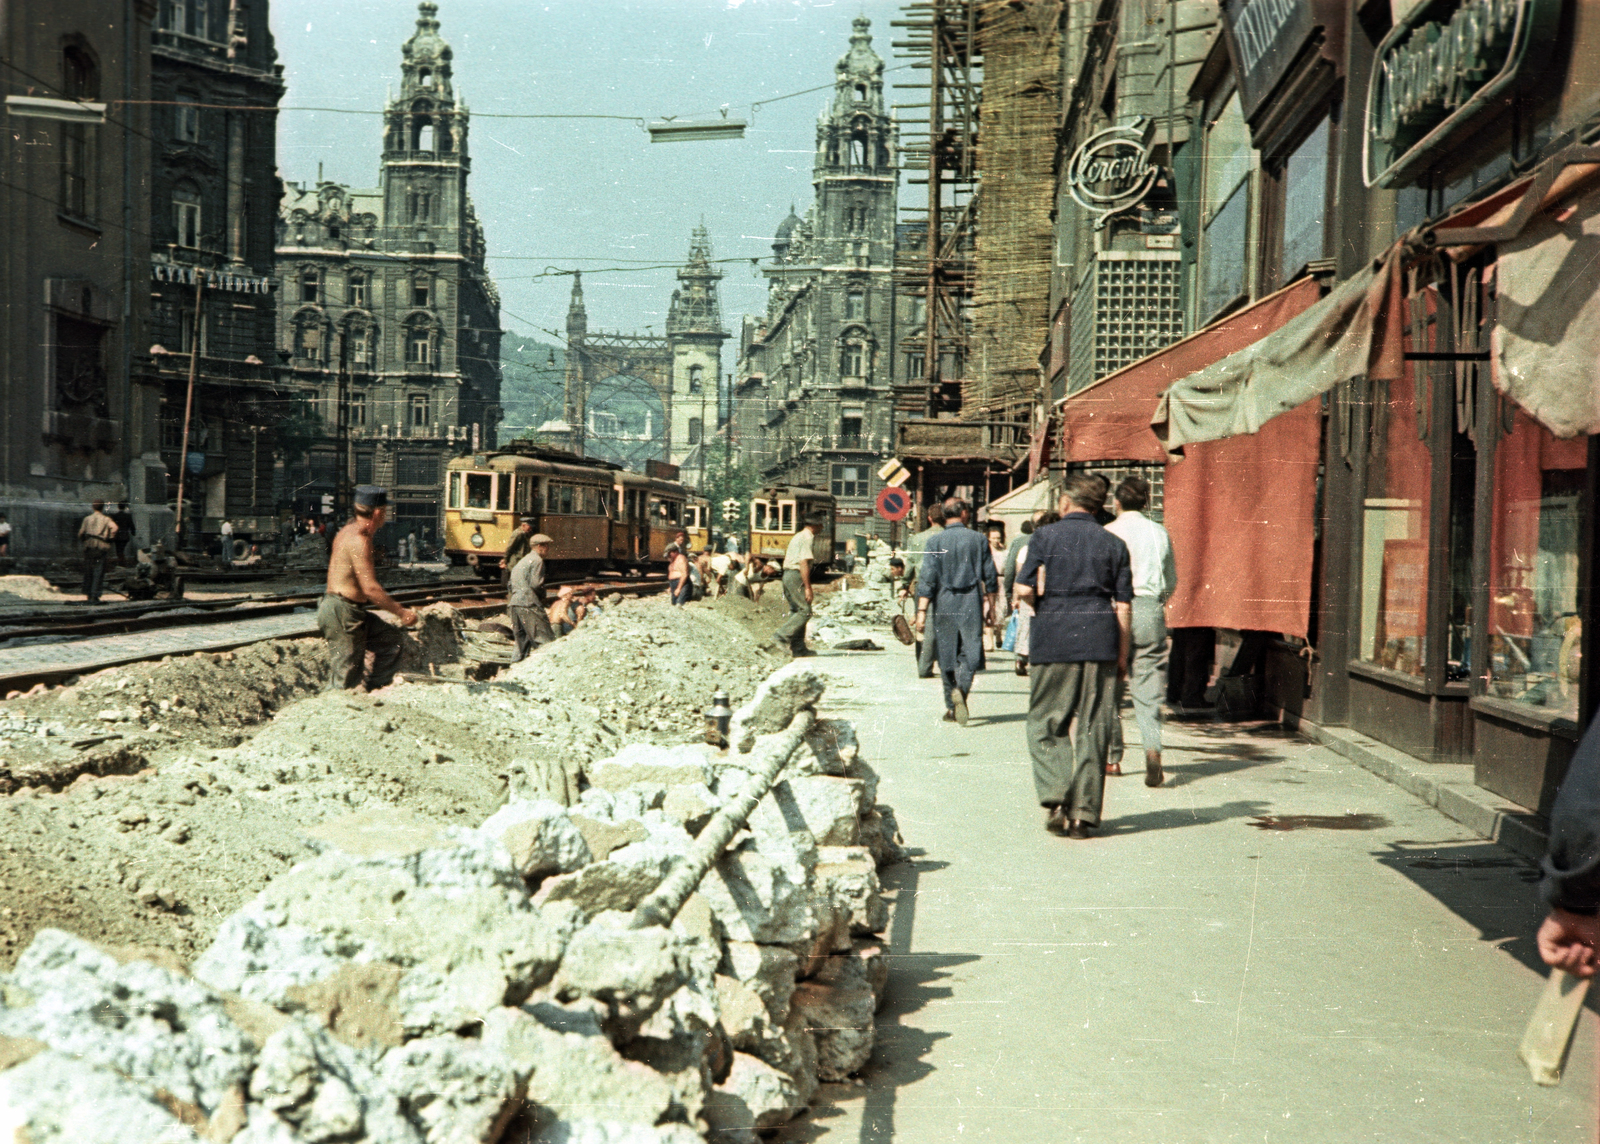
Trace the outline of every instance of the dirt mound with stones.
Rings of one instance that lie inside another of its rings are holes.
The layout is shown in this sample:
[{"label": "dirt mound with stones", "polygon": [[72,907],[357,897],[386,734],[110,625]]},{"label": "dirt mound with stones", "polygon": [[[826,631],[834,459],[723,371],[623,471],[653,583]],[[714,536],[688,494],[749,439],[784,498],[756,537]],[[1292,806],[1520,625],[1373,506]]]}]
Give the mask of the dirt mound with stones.
[{"label": "dirt mound with stones", "polygon": [[[389,807],[371,807],[306,830],[297,865],[208,927],[215,939],[193,960],[159,949],[103,948],[55,927],[37,933],[11,973],[0,977],[0,1104],[34,1144],[139,1144],[197,1137],[243,1144],[569,1142],[686,1144],[705,1139],[750,1141],[804,1110],[820,1080],[843,1081],[868,1063],[888,975],[879,936],[889,922],[876,868],[899,857],[892,816],[875,802],[876,780],[847,721],[817,718],[735,841],[668,925],[630,926],[628,913],[694,848],[696,836],[749,785],[793,718],[811,719],[825,682],[797,665],[766,680],[732,722],[733,751],[635,744],[586,767],[586,791],[567,784],[556,798],[515,798],[474,828],[452,827]],[[85,798],[124,807],[114,819],[135,831],[158,825],[127,792],[143,783],[146,804],[158,792],[197,822],[200,803],[273,806],[270,789],[241,790],[238,758],[214,757],[148,778],[83,780]],[[144,847],[196,843],[171,820]],[[71,808],[69,793],[8,799],[13,806],[55,799],[50,814]],[[372,714],[393,709],[410,685],[371,699]],[[479,706],[492,710],[504,695],[478,690]]]}]

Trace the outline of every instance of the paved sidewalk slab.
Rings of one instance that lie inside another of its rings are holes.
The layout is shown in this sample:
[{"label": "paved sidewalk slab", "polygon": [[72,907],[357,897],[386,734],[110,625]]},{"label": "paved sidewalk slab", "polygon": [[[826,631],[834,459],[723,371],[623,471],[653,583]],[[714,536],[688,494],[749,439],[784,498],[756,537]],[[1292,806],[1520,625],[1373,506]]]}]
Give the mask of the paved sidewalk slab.
[{"label": "paved sidewalk slab", "polygon": [[232,619],[226,622],[181,626],[172,628],[0,649],[0,679],[14,676],[64,674],[97,670],[125,663],[171,655],[226,650],[262,640],[311,636],[319,633],[314,613],[308,611],[274,616]]},{"label": "paved sidewalk slab", "polygon": [[[941,723],[938,683],[915,679],[908,655],[896,651],[819,657],[815,665],[839,677],[825,704],[858,720],[865,755],[883,776],[879,797],[895,807],[914,860],[885,872],[897,906],[889,938],[891,985],[873,1060],[858,1085],[828,1086],[822,1106],[781,1133],[783,1141],[1211,1142],[1461,1141],[1488,1144],[1591,1141],[1594,1121],[1595,1015],[1585,1011],[1562,1087],[1535,1087],[1514,1051],[1543,982],[1531,936],[1541,918],[1534,865],[1521,853],[1487,840],[1405,788],[1279,726],[1168,725],[1168,785],[1150,791],[1137,773],[1110,781],[1104,829],[1086,843],[1048,836],[1033,800],[1023,724],[1027,685],[1001,656],[976,685],[969,727]],[[1451,806],[1450,781],[1433,785],[1433,803]],[[1130,770],[1143,759],[1129,718]]]}]

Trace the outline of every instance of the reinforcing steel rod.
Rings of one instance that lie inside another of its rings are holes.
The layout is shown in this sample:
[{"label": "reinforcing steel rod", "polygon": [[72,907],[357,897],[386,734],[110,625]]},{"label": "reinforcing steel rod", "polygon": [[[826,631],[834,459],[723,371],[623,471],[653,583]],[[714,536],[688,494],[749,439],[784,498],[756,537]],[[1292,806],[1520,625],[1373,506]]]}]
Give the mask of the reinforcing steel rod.
[{"label": "reinforcing steel rod", "polygon": [[815,711],[804,709],[796,713],[780,738],[768,748],[771,752],[735,801],[721,810],[703,829],[691,851],[634,911],[629,928],[638,929],[653,925],[668,926],[735,835],[745,827],[753,810],[774,784],[778,776],[815,722]]}]

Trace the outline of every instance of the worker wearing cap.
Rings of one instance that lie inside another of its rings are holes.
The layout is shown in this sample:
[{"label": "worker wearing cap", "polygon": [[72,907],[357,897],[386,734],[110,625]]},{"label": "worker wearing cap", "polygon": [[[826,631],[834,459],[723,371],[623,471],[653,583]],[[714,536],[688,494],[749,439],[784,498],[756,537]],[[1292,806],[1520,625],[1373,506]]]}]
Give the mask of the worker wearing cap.
[{"label": "worker wearing cap", "polygon": [[528,553],[517,562],[509,581],[508,607],[517,644],[518,659],[525,658],[532,650],[554,640],[555,636],[549,620],[544,600],[545,564],[553,539],[548,534],[536,533],[529,538]]},{"label": "worker wearing cap", "polygon": [[83,592],[89,605],[99,605],[107,563],[117,531],[117,525],[104,511],[104,501],[94,500],[88,515],[83,518],[78,533],[83,555]]},{"label": "worker wearing cap", "polygon": [[[398,629],[378,617],[373,608],[392,613],[407,627],[417,623],[416,612],[396,602],[377,582],[372,555],[373,536],[386,520],[388,496],[385,488],[365,484],[356,488],[354,516],[335,536],[330,553],[326,592],[317,610],[318,624],[329,646],[329,690],[364,688],[370,692],[391,683],[401,654],[401,638]],[[366,672],[366,653],[372,652],[371,672]]]}]

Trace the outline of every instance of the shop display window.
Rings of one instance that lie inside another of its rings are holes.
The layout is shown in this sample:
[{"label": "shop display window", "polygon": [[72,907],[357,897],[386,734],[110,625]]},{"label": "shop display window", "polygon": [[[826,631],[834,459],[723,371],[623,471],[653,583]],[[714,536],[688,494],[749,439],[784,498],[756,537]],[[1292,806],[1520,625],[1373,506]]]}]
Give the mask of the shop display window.
[{"label": "shop display window", "polygon": [[1418,678],[1424,673],[1428,599],[1430,500],[1432,460],[1428,442],[1419,439],[1419,421],[1414,384],[1409,379],[1374,389],[1372,441],[1362,522],[1361,626],[1359,660]]},{"label": "shop display window", "polygon": [[1578,713],[1578,683],[1582,636],[1578,605],[1580,528],[1583,515],[1587,454],[1587,438],[1559,439],[1518,410],[1509,433],[1496,444],[1491,540],[1488,696],[1527,705],[1575,721]]}]

